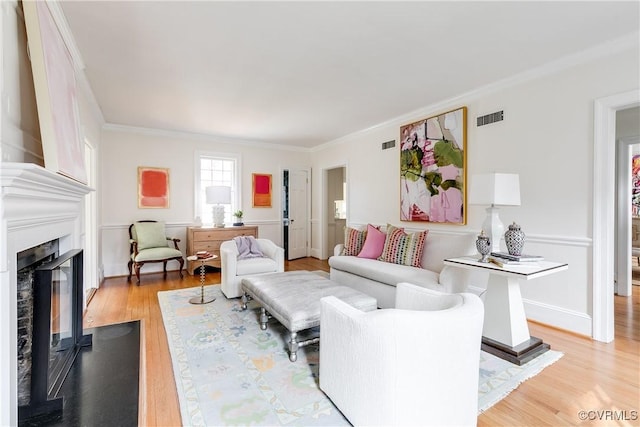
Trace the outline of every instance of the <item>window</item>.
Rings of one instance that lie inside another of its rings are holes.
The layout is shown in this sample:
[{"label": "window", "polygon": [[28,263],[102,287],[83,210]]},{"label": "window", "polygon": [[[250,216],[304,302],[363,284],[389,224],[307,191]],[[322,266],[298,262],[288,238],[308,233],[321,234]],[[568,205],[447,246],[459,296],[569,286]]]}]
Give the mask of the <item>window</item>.
[{"label": "window", "polygon": [[213,223],[212,210],[212,205],[206,203],[206,188],[209,186],[227,186],[231,187],[231,203],[224,205],[225,209],[225,223],[232,223],[232,213],[240,209],[238,201],[239,197],[238,167],[239,159],[237,155],[208,153],[198,153],[196,160],[196,210],[197,214],[201,219],[203,224],[208,225]]}]

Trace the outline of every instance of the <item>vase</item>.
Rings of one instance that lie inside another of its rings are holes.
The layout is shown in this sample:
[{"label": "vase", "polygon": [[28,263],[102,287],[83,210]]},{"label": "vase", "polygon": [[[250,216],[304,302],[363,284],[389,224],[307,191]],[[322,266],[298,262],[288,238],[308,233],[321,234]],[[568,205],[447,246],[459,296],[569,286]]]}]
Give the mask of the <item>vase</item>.
[{"label": "vase", "polygon": [[514,222],[513,224],[509,225],[508,229],[505,233],[505,239],[507,250],[510,255],[518,256],[522,255],[522,252],[525,241],[525,235],[520,226]]},{"label": "vase", "polygon": [[491,250],[491,245],[490,238],[484,234],[484,230],[482,230],[476,241],[476,247],[481,256],[481,258],[477,261],[485,263],[488,262],[488,256]]}]

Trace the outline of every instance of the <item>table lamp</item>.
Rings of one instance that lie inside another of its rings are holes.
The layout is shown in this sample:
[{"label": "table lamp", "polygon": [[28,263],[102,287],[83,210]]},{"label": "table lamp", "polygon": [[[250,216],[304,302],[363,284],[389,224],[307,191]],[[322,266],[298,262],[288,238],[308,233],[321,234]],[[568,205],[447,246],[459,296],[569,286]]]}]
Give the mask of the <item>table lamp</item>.
[{"label": "table lamp", "polygon": [[470,183],[469,198],[469,203],[477,205],[490,205],[486,210],[487,216],[481,227],[491,239],[491,252],[500,252],[500,240],[504,234],[505,228],[499,217],[498,206],[520,206],[519,174],[495,173],[483,174],[473,175]]},{"label": "table lamp", "polygon": [[206,188],[206,203],[213,205],[212,210],[214,227],[225,227],[224,217],[225,219],[225,209],[224,205],[231,203],[231,187],[225,186],[210,186]]}]

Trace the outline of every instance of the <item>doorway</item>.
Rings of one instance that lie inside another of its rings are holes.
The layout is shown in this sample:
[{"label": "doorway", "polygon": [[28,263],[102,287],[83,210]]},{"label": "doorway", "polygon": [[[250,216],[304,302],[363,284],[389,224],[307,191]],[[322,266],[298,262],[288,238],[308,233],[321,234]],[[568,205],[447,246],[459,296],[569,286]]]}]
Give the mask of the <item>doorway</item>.
[{"label": "doorway", "polygon": [[285,169],[282,173],[283,190],[282,191],[283,209],[282,213],[283,223],[283,247],[285,251],[285,259],[292,260],[308,256],[309,228],[309,204],[310,202],[308,189],[309,185],[309,170],[303,170]]},{"label": "doorway", "polygon": [[[616,112],[616,191],[615,267],[614,286],[614,293],[621,296],[630,296],[632,292],[632,267],[633,247],[640,247],[638,241],[640,237],[634,231],[640,221],[640,194],[634,196],[633,192],[640,191],[638,182],[633,183],[634,168],[632,162],[640,163],[640,135],[626,136],[632,133],[640,133],[640,107],[629,109]],[[626,124],[631,129],[622,129],[622,124]]]},{"label": "doorway", "polygon": [[592,336],[596,341],[611,342],[614,338],[614,297],[613,293],[615,272],[615,206],[616,200],[615,193],[616,187],[615,171],[616,145],[615,141],[616,112],[622,110],[640,106],[640,89],[597,99],[594,104],[593,200],[592,230],[592,274],[593,278],[592,309]]},{"label": "doorway", "polygon": [[327,252],[327,256],[332,256],[335,245],[344,243],[344,231],[346,224],[347,213],[346,210],[347,203],[346,186],[346,167],[340,166],[325,171],[326,179],[325,178],[326,186],[326,196],[324,200],[326,215],[324,226],[326,233],[325,237]]}]

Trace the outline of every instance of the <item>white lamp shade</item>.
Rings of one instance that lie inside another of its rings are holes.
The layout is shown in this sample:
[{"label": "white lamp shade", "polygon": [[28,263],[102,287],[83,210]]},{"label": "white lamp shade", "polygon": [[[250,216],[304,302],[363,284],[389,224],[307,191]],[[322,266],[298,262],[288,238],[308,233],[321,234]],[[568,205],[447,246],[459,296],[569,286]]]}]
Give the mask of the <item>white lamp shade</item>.
[{"label": "white lamp shade", "polygon": [[225,186],[210,186],[206,188],[206,204],[227,204],[231,203],[231,187]]},{"label": "white lamp shade", "polygon": [[495,173],[473,175],[470,183],[469,194],[469,203],[477,205],[489,205],[520,206],[520,201],[519,174]]}]

